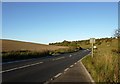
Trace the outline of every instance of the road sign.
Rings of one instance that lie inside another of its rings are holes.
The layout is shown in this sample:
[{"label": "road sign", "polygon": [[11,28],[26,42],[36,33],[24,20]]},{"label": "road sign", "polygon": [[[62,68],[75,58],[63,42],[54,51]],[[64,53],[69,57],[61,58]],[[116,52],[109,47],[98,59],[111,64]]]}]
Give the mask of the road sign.
[{"label": "road sign", "polygon": [[90,43],[95,43],[95,38],[90,38]]}]

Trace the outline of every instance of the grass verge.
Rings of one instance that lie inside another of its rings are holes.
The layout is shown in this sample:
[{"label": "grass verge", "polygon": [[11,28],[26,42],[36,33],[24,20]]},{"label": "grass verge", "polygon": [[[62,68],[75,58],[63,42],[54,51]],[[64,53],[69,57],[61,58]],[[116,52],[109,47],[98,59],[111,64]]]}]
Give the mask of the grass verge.
[{"label": "grass verge", "polygon": [[116,42],[114,41],[113,43],[109,43],[110,44],[108,45],[107,45],[108,43],[103,42],[105,43],[103,43],[99,46],[98,47],[97,45],[98,49],[94,50],[94,56],[92,59],[91,55],[86,56],[82,61],[82,62],[85,66],[88,71],[91,75],[95,82],[103,82],[107,84],[111,82],[114,83],[118,83],[119,77],[118,73],[119,71],[118,60],[118,56],[120,56],[120,54],[117,48]]}]

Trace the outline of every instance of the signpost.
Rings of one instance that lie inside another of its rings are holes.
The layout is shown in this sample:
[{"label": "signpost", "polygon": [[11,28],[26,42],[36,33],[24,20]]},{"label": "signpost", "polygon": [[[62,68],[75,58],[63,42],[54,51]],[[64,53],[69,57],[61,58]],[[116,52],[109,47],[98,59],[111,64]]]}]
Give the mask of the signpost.
[{"label": "signpost", "polygon": [[92,49],[92,58],[93,56],[93,50],[94,46],[93,45],[95,42],[95,38],[90,38],[90,42],[92,46],[91,45]]}]

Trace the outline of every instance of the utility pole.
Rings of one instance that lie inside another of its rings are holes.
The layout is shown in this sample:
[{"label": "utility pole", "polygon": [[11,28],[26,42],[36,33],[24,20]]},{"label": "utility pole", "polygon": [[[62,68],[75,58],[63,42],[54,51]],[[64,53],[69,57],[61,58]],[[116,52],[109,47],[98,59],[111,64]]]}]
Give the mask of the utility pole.
[{"label": "utility pole", "polygon": [[92,51],[92,55],[91,55],[93,59],[94,51],[93,53],[94,49],[93,51],[94,47],[95,46],[93,46],[95,42],[95,38],[90,38],[90,42],[92,46],[91,45]]}]

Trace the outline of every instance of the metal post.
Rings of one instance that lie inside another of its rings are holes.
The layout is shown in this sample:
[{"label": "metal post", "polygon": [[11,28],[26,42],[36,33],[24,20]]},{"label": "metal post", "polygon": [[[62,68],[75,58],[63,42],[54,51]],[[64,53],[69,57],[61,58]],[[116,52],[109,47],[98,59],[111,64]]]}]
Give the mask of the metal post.
[{"label": "metal post", "polygon": [[94,46],[93,46],[95,42],[95,38],[90,38],[90,43],[92,44],[91,48],[92,46],[92,55],[91,55],[93,59],[94,51],[93,50]]},{"label": "metal post", "polygon": [[92,45],[92,59],[93,57],[93,43],[91,43]]}]

